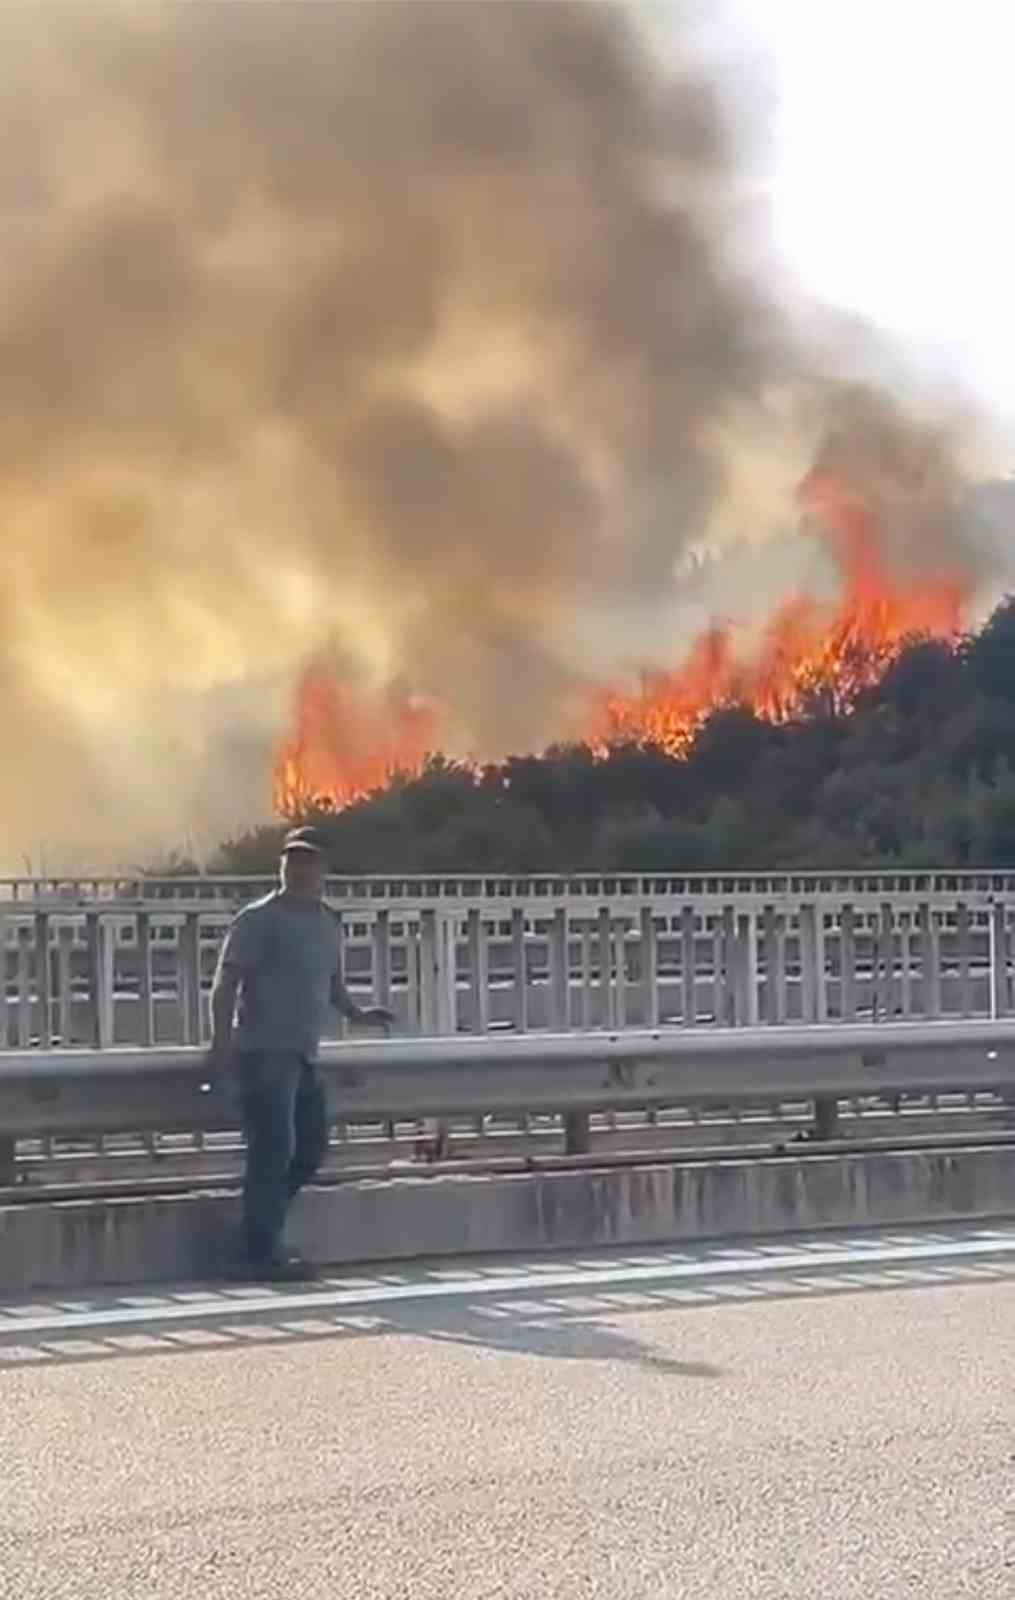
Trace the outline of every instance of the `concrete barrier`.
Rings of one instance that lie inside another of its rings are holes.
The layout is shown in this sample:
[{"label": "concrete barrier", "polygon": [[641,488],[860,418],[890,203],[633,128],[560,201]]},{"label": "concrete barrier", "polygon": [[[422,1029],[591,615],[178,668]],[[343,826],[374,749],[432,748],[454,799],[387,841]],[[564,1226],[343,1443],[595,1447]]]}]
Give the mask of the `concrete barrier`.
[{"label": "concrete barrier", "polygon": [[[850,1156],[809,1156],[556,1170],[537,1174],[408,1176],[314,1187],[299,1198],[291,1219],[291,1244],[322,1265],[406,1258],[671,1242],[694,1239],[766,1235],[818,1229],[985,1219],[1015,1214],[1015,1158],[1009,1148],[983,1147],[948,1151],[883,1152]],[[166,1197],[22,1204],[0,1208],[0,1294],[101,1285],[215,1278],[230,1270],[238,1235],[238,1195],[225,1192]]]}]

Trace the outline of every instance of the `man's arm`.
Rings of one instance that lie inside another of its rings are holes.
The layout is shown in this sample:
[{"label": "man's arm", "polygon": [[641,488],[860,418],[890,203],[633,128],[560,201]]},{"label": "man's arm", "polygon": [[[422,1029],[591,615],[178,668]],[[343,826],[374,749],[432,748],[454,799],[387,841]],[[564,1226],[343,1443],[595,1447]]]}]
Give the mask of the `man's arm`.
[{"label": "man's arm", "polygon": [[210,1054],[213,1063],[222,1064],[228,1055],[232,1037],[237,997],[246,976],[256,968],[259,955],[261,930],[259,921],[250,915],[241,915],[232,924],[221,949],[210,996],[212,1035]]},{"label": "man's arm", "polygon": [[210,999],[212,1034],[210,1050],[212,1056],[220,1060],[227,1056],[232,1035],[237,996],[242,980],[242,968],[232,962],[220,960],[213,983]]}]

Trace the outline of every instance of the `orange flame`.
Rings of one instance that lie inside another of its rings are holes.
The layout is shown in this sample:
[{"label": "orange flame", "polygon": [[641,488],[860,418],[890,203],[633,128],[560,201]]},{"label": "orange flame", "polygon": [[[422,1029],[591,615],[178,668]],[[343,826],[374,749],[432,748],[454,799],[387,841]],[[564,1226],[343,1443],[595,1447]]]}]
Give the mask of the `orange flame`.
[{"label": "orange flame", "polygon": [[741,704],[773,722],[798,716],[818,697],[838,711],[847,710],[862,690],[876,684],[910,639],[933,638],[954,644],[959,638],[970,587],[968,576],[958,571],[939,571],[909,579],[890,574],[883,556],[877,521],[867,501],[830,472],[813,472],[800,488],[803,508],[818,519],[842,574],[842,598],[833,610],[805,596],[795,596],[777,611],[752,659],[737,659],[730,627],[708,630],[675,672],[647,675],[638,694],[605,693],[599,702],[595,741],[600,748],[624,741],[658,745],[674,754],[684,754],[706,717],[723,706]]},{"label": "orange flame", "polygon": [[399,775],[413,776],[421,771],[429,751],[435,748],[433,710],[395,689],[378,696],[356,697],[326,669],[314,667],[305,672],[297,693],[294,731],[277,748],[274,761],[273,798],[275,813],[287,818],[303,816],[315,810],[339,810],[384,787]]},{"label": "orange flame", "polygon": [[[874,685],[908,642],[918,637],[958,642],[970,588],[969,577],[956,569],[900,578],[888,570],[878,523],[870,504],[834,473],[815,470],[800,487],[800,502],[827,538],[841,573],[842,593],[837,606],[826,606],[803,594],[789,599],[773,616],[752,656],[737,655],[731,625],[710,627],[694,642],[682,664],[672,672],[647,673],[635,695],[607,689],[595,697],[588,740],[600,754],[622,741],[659,746],[675,756],[685,754],[699,728],[714,710],[740,703],[773,722],[791,719],[819,699],[838,713],[848,709],[862,690]],[[396,774],[416,775],[437,743],[434,709],[397,692],[372,699],[359,699],[321,668],[306,673],[298,692],[294,732],[278,747],[274,767],[274,800],[277,813],[290,818],[317,809],[340,809],[388,784]]]}]

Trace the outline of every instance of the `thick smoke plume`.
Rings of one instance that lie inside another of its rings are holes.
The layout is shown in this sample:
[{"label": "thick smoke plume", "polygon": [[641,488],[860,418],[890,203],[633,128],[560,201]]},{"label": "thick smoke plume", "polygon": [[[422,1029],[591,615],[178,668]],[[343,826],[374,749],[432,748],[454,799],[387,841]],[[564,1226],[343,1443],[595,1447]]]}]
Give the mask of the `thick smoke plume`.
[{"label": "thick smoke plume", "polygon": [[[712,88],[688,58],[648,56],[635,20],[618,6],[544,3],[223,3],[96,4],[6,8],[0,17],[0,481],[4,574],[0,597],[0,692],[9,730],[0,788],[9,847],[130,860],[161,838],[208,837],[268,806],[269,747],[300,669],[318,651],[338,651],[366,694],[399,679],[438,702],[451,741],[478,754],[521,748],[573,731],[585,691],[643,652],[672,660],[685,641],[659,632],[660,605],[677,607],[676,561],[723,522],[723,506],[746,518],[775,393],[811,377],[770,305],[736,265],[735,156]],[[946,437],[919,480],[937,502],[953,485]],[[889,480],[911,457],[878,455],[864,414],[860,437],[827,448],[871,454]],[[813,416],[794,411],[793,439],[832,437],[820,389]]]}]

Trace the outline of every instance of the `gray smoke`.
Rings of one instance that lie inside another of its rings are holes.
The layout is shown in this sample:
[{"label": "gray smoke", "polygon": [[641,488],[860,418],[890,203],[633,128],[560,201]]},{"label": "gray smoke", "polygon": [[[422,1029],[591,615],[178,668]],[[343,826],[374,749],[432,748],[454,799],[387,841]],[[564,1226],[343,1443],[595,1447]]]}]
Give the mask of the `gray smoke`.
[{"label": "gray smoke", "polygon": [[[214,834],[268,807],[268,754],[300,667],[318,650],[341,649],[369,690],[399,677],[438,703],[450,744],[486,755],[572,732],[584,688],[628,659],[631,625],[612,637],[609,611],[654,614],[683,548],[704,535],[735,476],[736,438],[762,427],[770,386],[801,375],[776,313],[727,251],[738,163],[712,86],[673,39],[664,66],[625,9],[607,4],[407,1],[96,4],[5,8],[0,15],[0,475],[6,577],[0,593],[0,688],[12,728],[0,793],[12,840],[124,857],[154,839]],[[685,639],[651,639],[653,656],[676,659]]]}]

